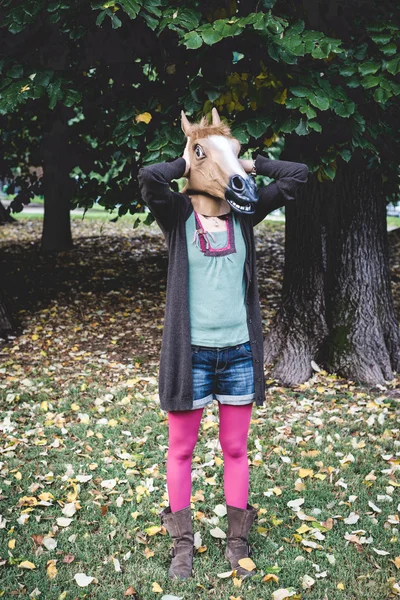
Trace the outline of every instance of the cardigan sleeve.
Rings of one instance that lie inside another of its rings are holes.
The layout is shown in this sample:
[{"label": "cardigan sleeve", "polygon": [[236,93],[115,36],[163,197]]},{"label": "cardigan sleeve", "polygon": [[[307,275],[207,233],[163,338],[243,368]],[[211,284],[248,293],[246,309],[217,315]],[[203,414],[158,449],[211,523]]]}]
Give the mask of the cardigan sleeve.
[{"label": "cardigan sleeve", "polygon": [[183,176],[186,168],[186,162],[184,158],[180,157],[173,161],[159,163],[143,167],[138,171],[138,181],[143,201],[147,205],[159,224],[166,230],[171,229],[176,221],[179,209],[182,202],[182,195],[171,190],[170,185],[172,179],[176,179]]},{"label": "cardigan sleeve", "polygon": [[255,163],[257,174],[267,176],[275,179],[275,181],[266,186],[262,187],[259,191],[259,200],[257,204],[256,212],[253,216],[253,225],[255,225],[264,219],[266,215],[276,209],[285,205],[287,201],[294,201],[298,189],[307,182],[309,170],[306,164],[293,162],[277,160],[272,160],[257,154]]}]

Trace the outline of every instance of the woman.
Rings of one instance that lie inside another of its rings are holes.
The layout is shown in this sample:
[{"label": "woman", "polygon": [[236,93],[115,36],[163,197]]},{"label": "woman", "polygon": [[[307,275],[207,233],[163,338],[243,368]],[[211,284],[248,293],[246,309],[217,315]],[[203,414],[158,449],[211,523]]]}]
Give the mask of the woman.
[{"label": "woman", "polygon": [[[204,118],[199,124],[191,124],[182,112],[182,126],[187,142],[183,157],[168,163],[161,163],[142,168],[139,172],[139,182],[143,199],[150,209],[164,234],[169,252],[168,278],[164,327],[161,354],[159,387],[161,408],[168,411],[169,442],[167,464],[167,483],[170,505],[160,513],[161,521],[174,541],[169,576],[185,579],[192,574],[194,540],[190,505],[192,457],[204,407],[218,400],[220,420],[219,438],[224,457],[224,490],[227,507],[228,530],[225,557],[242,577],[253,574],[237,563],[249,555],[248,534],[258,511],[248,503],[249,473],[247,454],[247,439],[253,404],[262,405],[265,397],[262,323],[258,295],[253,227],[272,211],[295,198],[297,189],[307,181],[308,169],[304,164],[273,160],[258,155],[254,161],[238,159],[240,145],[214,109],[211,126]],[[249,173],[268,176],[276,180],[254,194],[255,184]],[[189,180],[182,193],[171,191],[170,181],[185,176]]]}]

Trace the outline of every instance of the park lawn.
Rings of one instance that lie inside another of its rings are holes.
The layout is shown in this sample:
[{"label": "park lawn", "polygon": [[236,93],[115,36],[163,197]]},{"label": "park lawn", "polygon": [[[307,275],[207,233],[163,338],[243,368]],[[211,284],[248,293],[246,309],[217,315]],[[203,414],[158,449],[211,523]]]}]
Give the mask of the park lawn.
[{"label": "park lawn", "polygon": [[[183,599],[272,600],[274,591],[285,589],[297,600],[387,600],[400,595],[399,492],[400,485],[399,380],[373,388],[362,387],[319,370],[307,383],[288,389],[269,378],[265,406],[254,406],[248,445],[250,472],[250,503],[258,507],[258,519],[249,535],[257,574],[241,582],[232,574],[223,579],[217,576],[230,570],[224,556],[225,540],[213,537],[216,528],[227,531],[226,516],[217,517],[218,505],[223,505],[223,458],[218,442],[218,405],[205,412],[194,454],[192,500],[197,549],[194,560],[194,578],[183,582],[168,579],[170,537],[159,523],[158,513],[168,504],[165,477],[168,437],[167,414],[158,407],[157,372],[165,294],[166,249],[156,227],[132,229],[129,223],[73,222],[74,248],[66,253],[43,255],[38,251],[41,227],[36,220],[1,227],[1,264],[23,330],[0,346],[0,433],[1,439],[0,482],[0,597],[38,597],[46,600],[117,599],[151,600],[170,595]],[[284,255],[282,223],[264,223],[256,229],[261,304],[266,329],[278,306]],[[81,589],[73,577],[82,572],[93,580]],[[399,244],[391,264],[397,274]]]}]

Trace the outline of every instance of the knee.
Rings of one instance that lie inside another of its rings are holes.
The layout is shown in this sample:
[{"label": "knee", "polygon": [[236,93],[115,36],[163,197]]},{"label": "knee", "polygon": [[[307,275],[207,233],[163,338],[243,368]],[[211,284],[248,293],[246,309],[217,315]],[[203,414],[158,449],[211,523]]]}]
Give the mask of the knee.
[{"label": "knee", "polygon": [[238,459],[242,458],[247,457],[247,442],[241,443],[236,440],[225,440],[222,438],[220,438],[220,442],[223,454],[228,457],[234,459]]},{"label": "knee", "polygon": [[196,443],[196,441],[189,440],[185,439],[186,440],[182,440],[171,442],[169,448],[168,453],[169,457],[172,457],[176,460],[180,461],[184,461],[191,460]]}]

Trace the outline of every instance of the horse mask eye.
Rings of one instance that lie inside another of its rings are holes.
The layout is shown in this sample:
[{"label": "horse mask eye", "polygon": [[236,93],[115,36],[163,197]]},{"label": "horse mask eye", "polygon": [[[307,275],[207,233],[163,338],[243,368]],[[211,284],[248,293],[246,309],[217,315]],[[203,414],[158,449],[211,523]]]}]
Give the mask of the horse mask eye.
[{"label": "horse mask eye", "polygon": [[205,153],[202,147],[198,144],[197,144],[194,149],[194,151],[197,157],[199,158],[203,158],[205,157]]}]

